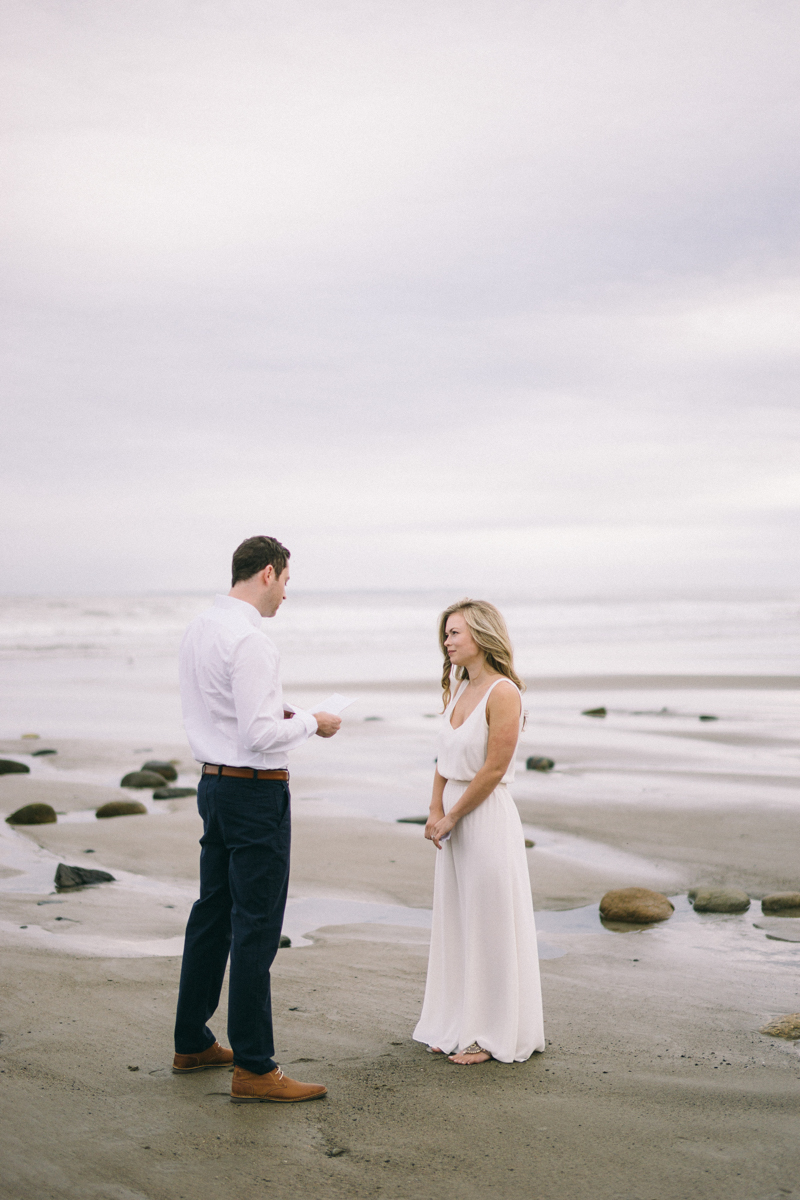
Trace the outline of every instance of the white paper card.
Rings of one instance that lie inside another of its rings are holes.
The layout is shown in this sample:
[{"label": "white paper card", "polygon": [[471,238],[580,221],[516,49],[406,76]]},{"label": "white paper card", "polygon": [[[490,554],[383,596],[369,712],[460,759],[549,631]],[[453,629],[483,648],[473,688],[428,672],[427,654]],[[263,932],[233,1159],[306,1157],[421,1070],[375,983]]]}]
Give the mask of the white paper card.
[{"label": "white paper card", "polygon": [[348,698],[338,693],[334,693],[321,702],[319,706],[312,711],[325,712],[335,715],[339,715],[348,707],[356,701],[357,697]]}]

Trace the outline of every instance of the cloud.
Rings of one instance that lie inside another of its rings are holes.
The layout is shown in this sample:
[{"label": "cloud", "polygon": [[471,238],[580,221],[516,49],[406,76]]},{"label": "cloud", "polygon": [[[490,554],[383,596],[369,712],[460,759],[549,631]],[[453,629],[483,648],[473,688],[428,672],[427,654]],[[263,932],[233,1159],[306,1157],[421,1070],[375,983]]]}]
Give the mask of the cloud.
[{"label": "cloud", "polygon": [[301,548],[294,575],[308,586],[471,586],[473,580],[548,591],[746,585],[789,586],[796,570],[797,462],[798,257],[795,208],[796,6],[701,3],[630,7],[607,3],[335,4],[89,2],[13,1],[4,7],[8,112],[4,229],[0,249],[8,332],[2,354],[14,401],[4,419],[9,455],[0,517],[12,590],[207,586],[239,537],[269,529]]}]

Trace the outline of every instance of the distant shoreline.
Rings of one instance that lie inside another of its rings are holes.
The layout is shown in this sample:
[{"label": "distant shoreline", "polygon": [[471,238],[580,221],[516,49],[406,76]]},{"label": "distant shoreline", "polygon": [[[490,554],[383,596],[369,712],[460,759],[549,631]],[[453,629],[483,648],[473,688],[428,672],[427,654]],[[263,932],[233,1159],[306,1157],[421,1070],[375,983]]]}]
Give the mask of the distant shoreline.
[{"label": "distant shoreline", "polygon": [[[526,677],[525,681],[530,691],[578,691],[600,689],[608,690],[713,689],[738,690],[800,690],[800,675],[727,675],[603,674],[598,675]],[[292,680],[285,681],[285,686],[296,691],[317,690],[324,688],[350,692],[357,691],[416,692],[438,689],[438,680],[427,679],[403,681],[333,681],[299,682]]]}]

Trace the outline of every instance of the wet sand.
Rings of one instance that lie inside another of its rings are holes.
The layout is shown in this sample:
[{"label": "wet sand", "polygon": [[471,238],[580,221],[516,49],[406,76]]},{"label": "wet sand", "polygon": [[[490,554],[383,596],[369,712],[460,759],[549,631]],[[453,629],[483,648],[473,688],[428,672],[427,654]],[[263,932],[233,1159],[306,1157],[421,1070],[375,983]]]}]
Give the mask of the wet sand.
[{"label": "wet sand", "polygon": [[[767,939],[757,904],[742,915],[698,917],[681,902],[672,920],[652,930],[619,934],[603,931],[592,909],[607,888],[637,883],[677,895],[700,880],[742,884],[754,895],[800,886],[795,850],[797,745],[782,718],[742,729],[735,715],[712,731],[640,717],[635,752],[627,734],[633,718],[560,723],[557,698],[525,732],[522,754],[551,752],[558,766],[549,776],[523,771],[514,790],[526,827],[538,832],[529,859],[543,942],[560,956],[542,959],[548,1051],[524,1064],[456,1068],[411,1041],[424,985],[433,854],[418,826],[394,824],[365,812],[371,787],[399,816],[423,811],[431,760],[426,705],[400,697],[407,708],[378,707],[385,723],[353,723],[338,745],[311,744],[294,768],[293,904],[324,898],[363,904],[367,919],[316,925],[304,945],[280,952],[273,971],[278,1058],[290,1075],[328,1084],[326,1100],[299,1106],[231,1106],[227,1070],[176,1078],[169,1072],[181,933],[196,888],[199,823],[192,799],[151,803],[148,815],[96,821],[89,810],[119,793],[113,781],[144,757],[180,758],[188,781],[194,770],[184,745],[149,745],[146,756],[122,744],[58,742],[58,760],[28,776],[0,776],[0,812],[42,798],[66,815],[57,824],[3,832],[0,906],[4,1152],[0,1196],[60,1200],[163,1200],[250,1195],[413,1198],[591,1200],[771,1200],[799,1194],[800,1056],[795,1045],[758,1034],[767,1019],[800,1009],[800,945]],[[117,873],[115,884],[55,895],[48,882],[56,858]],[[377,924],[371,906],[389,906],[413,923]],[[5,742],[0,754],[29,755],[31,743]],[[212,1025],[224,1042],[224,1003]],[[767,737],[767,746],[747,747],[746,736]],[[630,693],[624,705],[634,711],[642,698]],[[567,698],[571,711],[592,697]]]}]

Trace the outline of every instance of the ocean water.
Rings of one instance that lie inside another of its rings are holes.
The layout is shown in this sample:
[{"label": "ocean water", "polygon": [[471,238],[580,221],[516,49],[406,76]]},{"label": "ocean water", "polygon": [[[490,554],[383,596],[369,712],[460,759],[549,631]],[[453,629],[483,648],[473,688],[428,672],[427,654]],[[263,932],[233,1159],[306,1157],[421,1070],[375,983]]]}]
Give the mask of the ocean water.
[{"label": "ocean water", "polygon": [[[177,652],[184,627],[213,597],[201,593],[140,596],[0,597],[0,737],[14,737],[29,731],[52,737],[90,737],[169,741],[182,738],[177,683]],[[517,597],[497,600],[506,617],[515,647],[519,672],[535,687],[572,686],[587,677],[639,677],[641,687],[646,676],[800,676],[800,597],[741,597],[724,599],[532,601]],[[452,596],[411,593],[293,594],[266,627],[281,649],[286,693],[310,704],[338,686],[375,691],[414,687],[434,694],[441,670],[436,617]]]},{"label": "ocean water", "polygon": [[[800,783],[800,597],[537,602],[517,597],[500,600],[516,649],[518,668],[529,684],[514,794],[520,802],[547,795],[583,805],[613,803],[681,807],[795,805]],[[292,595],[266,628],[281,648],[286,697],[313,709],[330,690],[346,690],[356,698],[339,736],[331,741],[312,738],[292,756],[293,802],[299,814],[369,816],[389,821],[426,812],[434,761],[441,660],[437,645],[437,616],[452,596],[425,594],[339,594]],[[177,680],[177,651],[185,625],[212,600],[205,594],[111,597],[0,597],[0,737],[106,739],[131,750],[183,741]],[[286,923],[295,941],[319,925],[355,922],[425,923],[428,914],[316,897],[294,898]],[[625,882],[654,869],[621,850],[550,830],[526,827],[542,853],[618,871]],[[745,920],[713,937],[748,938],[746,947],[726,943],[726,952],[767,955],[769,967],[795,968],[797,949],[772,942]],[[120,767],[113,761],[71,774],[71,778],[111,785],[119,781]],[[553,913],[542,930],[567,946],[569,914]],[[167,942],[159,946],[95,947],[95,953],[178,953]],[[524,769],[525,756],[533,753],[553,756],[557,766],[548,776]],[[59,758],[27,758],[34,777],[58,778]],[[607,719],[588,719],[581,710],[605,704]],[[31,864],[50,887],[52,862]],[[7,830],[6,840],[31,846],[23,835]],[[543,958],[565,952],[542,943]],[[69,819],[94,820],[90,810]]]}]

